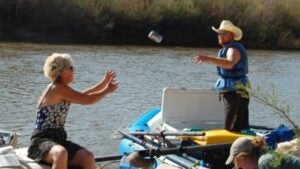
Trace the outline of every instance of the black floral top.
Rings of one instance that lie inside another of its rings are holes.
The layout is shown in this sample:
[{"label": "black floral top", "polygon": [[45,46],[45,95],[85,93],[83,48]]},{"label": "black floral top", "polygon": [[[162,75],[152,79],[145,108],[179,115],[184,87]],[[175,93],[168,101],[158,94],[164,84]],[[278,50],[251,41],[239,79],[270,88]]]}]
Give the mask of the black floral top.
[{"label": "black floral top", "polygon": [[52,128],[50,129],[60,128],[64,128],[65,121],[70,105],[71,105],[69,101],[63,100],[62,101],[54,105],[45,106],[38,108],[37,113],[36,121],[35,125],[35,129],[47,129]]}]

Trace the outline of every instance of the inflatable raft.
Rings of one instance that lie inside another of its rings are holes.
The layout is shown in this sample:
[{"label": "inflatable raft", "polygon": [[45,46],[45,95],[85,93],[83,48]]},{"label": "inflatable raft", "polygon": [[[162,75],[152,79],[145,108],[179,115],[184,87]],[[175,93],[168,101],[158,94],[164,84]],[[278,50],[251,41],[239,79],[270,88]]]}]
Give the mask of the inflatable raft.
[{"label": "inflatable raft", "polygon": [[[250,128],[239,133],[234,133],[223,129],[225,116],[224,113],[224,105],[219,97],[219,93],[215,91],[207,89],[165,88],[163,91],[161,108],[153,109],[146,112],[139,117],[128,126],[127,131],[119,131],[123,138],[120,142],[119,147],[119,153],[124,155],[120,163],[120,168],[125,169],[135,169],[139,168],[160,169],[166,168],[171,169],[181,168],[188,169],[221,169],[232,168],[232,166],[226,166],[225,162],[229,153],[230,146],[234,140],[240,137],[253,137],[257,135],[264,136],[265,132],[255,130]],[[132,154],[136,154],[140,161],[132,160]],[[262,127],[259,129],[270,129]]]}]

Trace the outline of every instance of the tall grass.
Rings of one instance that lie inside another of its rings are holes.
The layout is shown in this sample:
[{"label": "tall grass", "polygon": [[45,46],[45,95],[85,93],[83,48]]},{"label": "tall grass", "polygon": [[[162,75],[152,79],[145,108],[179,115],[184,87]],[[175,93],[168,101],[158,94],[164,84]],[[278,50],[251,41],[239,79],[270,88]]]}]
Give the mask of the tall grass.
[{"label": "tall grass", "polygon": [[253,0],[0,0],[0,39],[12,37],[21,39],[25,37],[34,40],[35,35],[46,39],[50,36],[60,39],[69,38],[83,42],[102,43],[152,44],[154,44],[145,37],[152,28],[164,35],[163,45],[212,46],[217,45],[215,33],[211,30],[211,26],[218,26],[223,19],[228,19],[243,29],[244,35],[243,41],[247,47],[254,48],[283,48],[300,49],[300,0]]},{"label": "tall grass", "polygon": [[265,91],[258,87],[256,89],[252,90],[250,90],[251,97],[253,97],[255,101],[264,105],[267,106],[273,110],[274,114],[278,115],[281,118],[290,124],[291,124],[294,130],[296,137],[300,137],[300,129],[298,124],[293,119],[293,118],[290,113],[291,111],[291,107],[290,105],[281,103],[281,102],[278,98],[276,90],[274,85],[272,85],[272,89],[269,91]]}]

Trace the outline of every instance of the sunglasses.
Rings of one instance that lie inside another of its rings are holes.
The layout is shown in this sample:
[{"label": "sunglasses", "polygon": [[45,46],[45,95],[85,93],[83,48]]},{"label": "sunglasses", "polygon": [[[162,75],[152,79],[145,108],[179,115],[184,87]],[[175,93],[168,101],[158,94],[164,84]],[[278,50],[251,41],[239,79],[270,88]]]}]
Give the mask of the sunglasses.
[{"label": "sunglasses", "polygon": [[218,34],[218,36],[224,36],[228,35],[228,32],[220,32],[216,34]]},{"label": "sunglasses", "polygon": [[72,66],[71,66],[68,68],[72,71],[74,71],[74,67]]}]

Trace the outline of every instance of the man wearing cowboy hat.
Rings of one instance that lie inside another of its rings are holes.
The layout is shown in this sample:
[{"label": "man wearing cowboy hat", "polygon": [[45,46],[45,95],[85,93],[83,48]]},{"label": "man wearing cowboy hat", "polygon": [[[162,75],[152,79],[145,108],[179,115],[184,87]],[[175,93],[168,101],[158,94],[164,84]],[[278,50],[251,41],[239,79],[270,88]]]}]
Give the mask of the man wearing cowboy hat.
[{"label": "man wearing cowboy hat", "polygon": [[246,51],[243,45],[237,41],[241,40],[243,34],[242,33],[241,29],[236,26],[228,20],[223,20],[221,23],[219,28],[211,27],[218,35],[218,41],[222,48],[218,53],[218,57],[199,54],[194,58],[196,63],[209,63],[213,64],[217,66],[217,71],[219,78],[215,84],[215,88],[222,94],[225,107],[225,112],[226,116],[225,121],[225,129],[232,131],[240,131],[249,127],[249,114],[248,110],[249,100],[249,95],[245,89],[250,86],[249,81],[246,75],[248,72],[248,63]]}]

